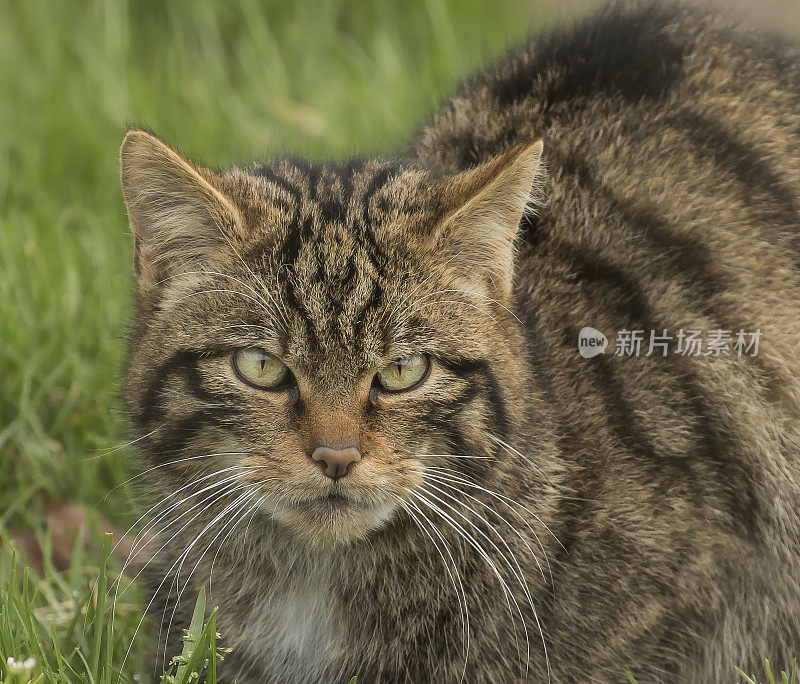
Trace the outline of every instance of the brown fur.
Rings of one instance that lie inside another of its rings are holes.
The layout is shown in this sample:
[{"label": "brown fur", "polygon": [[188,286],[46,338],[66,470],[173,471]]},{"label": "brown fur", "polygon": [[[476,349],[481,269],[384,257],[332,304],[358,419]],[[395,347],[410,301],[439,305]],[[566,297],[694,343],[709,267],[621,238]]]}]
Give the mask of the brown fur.
[{"label": "brown fur", "polygon": [[[619,5],[566,32],[543,36],[463,87],[399,159],[312,165],[288,160],[216,174],[195,166],[152,135],[132,130],[122,147],[123,186],[136,242],[138,302],[126,394],[159,511],[179,502],[155,527],[166,544],[150,566],[157,610],[173,650],[199,586],[208,584],[224,641],[234,649],[221,668],[226,682],[366,681],[621,681],[626,667],[642,682],[730,680],[735,665],[754,670],[764,656],[783,666],[800,651],[800,359],[798,355],[798,209],[800,205],[800,61],[791,45],[734,32],[702,12],[671,5]],[[624,329],[762,330],[759,356],[579,357],[576,333],[586,324],[608,333]],[[260,346],[286,361],[298,383],[282,391],[257,390],[239,381],[230,364],[233,349]],[[413,352],[431,355],[431,376],[402,395],[377,392],[372,377],[384,364]],[[344,479],[329,481],[308,457],[315,443],[357,440],[363,457]]]}]

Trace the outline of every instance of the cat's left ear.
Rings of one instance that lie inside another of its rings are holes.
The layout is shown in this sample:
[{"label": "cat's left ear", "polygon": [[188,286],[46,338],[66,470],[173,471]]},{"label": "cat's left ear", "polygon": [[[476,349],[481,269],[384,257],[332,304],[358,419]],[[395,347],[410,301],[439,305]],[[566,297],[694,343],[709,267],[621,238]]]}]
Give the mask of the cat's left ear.
[{"label": "cat's left ear", "polygon": [[120,151],[121,181],[131,227],[135,239],[134,265],[140,290],[158,291],[170,278],[187,271],[200,270],[215,261],[215,256],[242,233],[242,222],[237,209],[224,192],[221,178],[212,172],[191,162],[166,143],[147,131],[133,129],[127,133]]},{"label": "cat's left ear", "polygon": [[447,179],[440,187],[443,217],[436,230],[437,251],[450,263],[448,270],[456,273],[461,286],[480,290],[486,295],[506,304],[511,298],[514,268],[515,244],[521,218],[532,206],[535,200],[534,190],[539,182],[543,144],[541,140],[532,144],[518,145],[507,152],[477,167]]}]

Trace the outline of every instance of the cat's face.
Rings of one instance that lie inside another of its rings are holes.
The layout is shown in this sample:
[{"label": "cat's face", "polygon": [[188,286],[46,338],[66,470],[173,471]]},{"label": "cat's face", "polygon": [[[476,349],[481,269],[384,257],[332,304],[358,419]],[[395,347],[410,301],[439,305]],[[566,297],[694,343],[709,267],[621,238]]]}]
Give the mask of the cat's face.
[{"label": "cat's face", "polygon": [[217,175],[193,165],[152,135],[132,130],[122,147],[123,187],[136,243],[137,310],[126,396],[147,457],[156,466],[157,486],[168,492],[184,487],[208,488],[208,501],[260,507],[294,536],[321,543],[353,540],[386,523],[400,506],[414,506],[414,490],[427,470],[445,467],[478,476],[490,466],[502,439],[515,419],[522,364],[518,325],[510,311],[515,232],[537,174],[541,145],[518,148],[472,171],[445,180],[380,161],[318,166],[289,162]]}]

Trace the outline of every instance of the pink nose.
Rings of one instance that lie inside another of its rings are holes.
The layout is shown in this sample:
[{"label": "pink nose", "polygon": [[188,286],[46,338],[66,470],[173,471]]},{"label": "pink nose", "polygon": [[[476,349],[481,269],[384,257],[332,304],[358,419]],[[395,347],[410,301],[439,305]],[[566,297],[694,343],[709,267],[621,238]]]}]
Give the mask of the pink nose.
[{"label": "pink nose", "polygon": [[333,448],[326,446],[318,446],[313,452],[311,457],[320,467],[325,475],[335,480],[347,474],[352,464],[360,460],[361,456],[360,452],[357,447],[353,446],[345,448]]}]

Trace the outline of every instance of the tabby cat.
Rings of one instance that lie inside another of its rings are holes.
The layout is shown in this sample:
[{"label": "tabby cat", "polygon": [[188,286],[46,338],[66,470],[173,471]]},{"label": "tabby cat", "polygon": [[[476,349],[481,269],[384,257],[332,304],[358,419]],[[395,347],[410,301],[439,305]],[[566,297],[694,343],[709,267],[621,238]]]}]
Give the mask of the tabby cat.
[{"label": "tabby cat", "polygon": [[398,157],[314,164],[289,158],[212,173],[146,131],[130,130],[121,148],[122,185],[135,242],[137,304],[125,392],[149,484],[154,624],[161,626],[156,664],[176,652],[200,587],[206,586],[228,654],[219,670],[223,682],[399,682],[624,682],[626,668],[641,682],[733,682],[734,666],[756,670],[765,656],[784,668],[800,649],[800,53],[792,42],[734,31],[709,12],[674,4],[621,4],[602,10],[576,27],[543,35],[464,85]]}]

